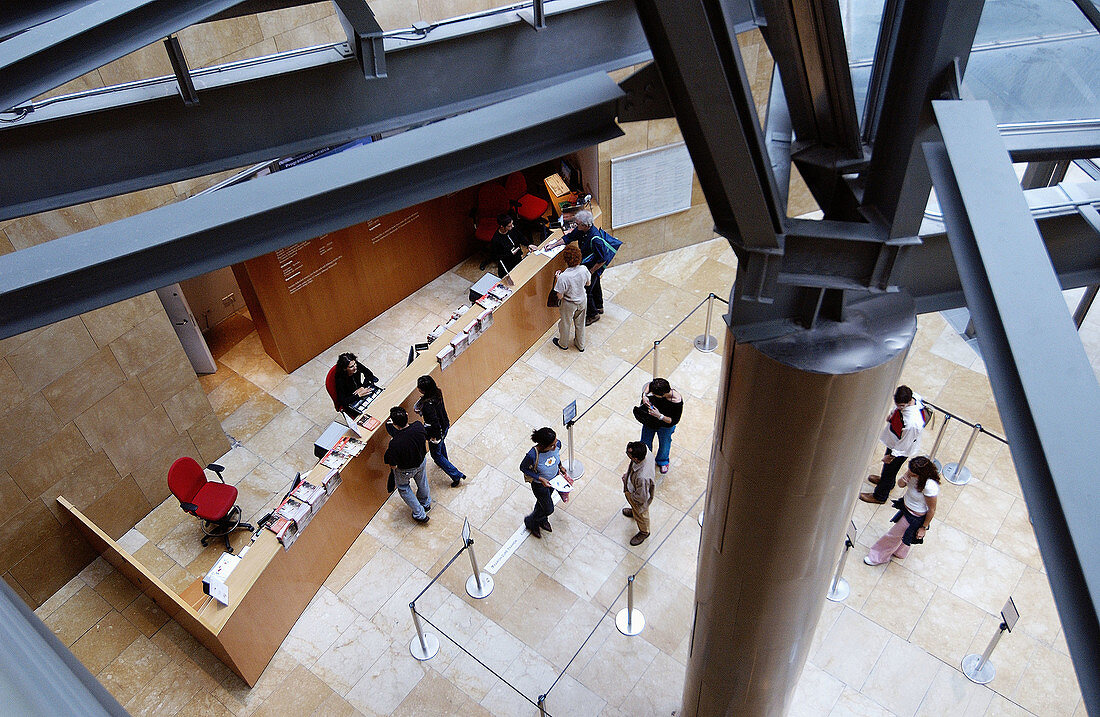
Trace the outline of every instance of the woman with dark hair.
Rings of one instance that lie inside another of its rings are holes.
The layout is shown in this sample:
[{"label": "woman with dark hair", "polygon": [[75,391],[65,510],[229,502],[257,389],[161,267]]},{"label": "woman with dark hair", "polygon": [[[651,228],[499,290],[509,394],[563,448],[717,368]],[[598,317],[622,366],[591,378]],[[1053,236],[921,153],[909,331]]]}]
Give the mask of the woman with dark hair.
[{"label": "woman with dark hair", "polygon": [[532,512],[524,518],[524,525],[535,538],[541,537],[541,530],[552,531],[548,518],[554,512],[553,491],[550,480],[559,474],[566,476],[566,471],[560,459],[561,442],[557,440],[555,431],[547,426],[534,431],[530,439],[536,444],[522,459],[520,469],[526,480],[531,484],[536,503]]},{"label": "woman with dark hair", "polygon": [[673,390],[666,378],[655,378],[643,387],[641,406],[647,413],[646,420],[642,425],[640,440],[652,451],[655,435],[660,444],[655,457],[655,464],[660,473],[667,474],[673,433],[682,416],[683,406],[683,398],[677,391]]},{"label": "woman with dark hair", "polygon": [[457,487],[466,476],[449,461],[445,440],[450,424],[441,390],[431,376],[423,375],[417,379],[417,388],[421,395],[414,406],[414,411],[423,418],[428,442],[429,452],[433,460],[451,479],[451,487]]},{"label": "woman with dark hair", "polygon": [[873,545],[864,561],[867,565],[879,565],[888,562],[892,556],[902,560],[906,557],[912,544],[922,543],[936,510],[940,476],[933,462],[927,456],[918,456],[909,460],[907,473],[897,480],[897,486],[907,489],[902,498],[893,502],[898,511],[891,520],[895,525]]},{"label": "woman with dark hair", "polygon": [[334,378],[337,400],[347,413],[353,416],[358,416],[360,412],[350,407],[359,399],[370,394],[378,379],[368,368],[358,363],[356,355],[350,352],[341,354],[338,359]]}]

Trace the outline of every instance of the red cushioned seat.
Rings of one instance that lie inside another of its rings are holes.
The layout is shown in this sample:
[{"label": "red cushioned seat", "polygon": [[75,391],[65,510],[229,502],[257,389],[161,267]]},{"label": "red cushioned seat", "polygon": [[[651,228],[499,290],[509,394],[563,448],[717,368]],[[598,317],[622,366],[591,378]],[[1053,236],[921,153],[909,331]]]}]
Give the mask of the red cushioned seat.
[{"label": "red cushioned seat", "polygon": [[234,506],[238,493],[237,487],[226,484],[208,481],[200,489],[192,501],[196,506],[195,514],[202,519],[216,521],[225,517]]},{"label": "red cushioned seat", "polygon": [[549,206],[549,202],[534,195],[527,193],[527,182],[522,172],[514,172],[507,177],[505,185],[505,191],[508,199],[516,209],[518,215],[521,219],[532,221],[542,216]]},{"label": "red cushioned seat", "polygon": [[[205,520],[216,521],[222,520],[234,506],[238,491],[235,487],[224,483],[208,481],[203,469],[194,459],[185,456],[176,460],[169,469],[168,482],[171,491],[189,513]],[[194,506],[193,511],[187,504]]]}]

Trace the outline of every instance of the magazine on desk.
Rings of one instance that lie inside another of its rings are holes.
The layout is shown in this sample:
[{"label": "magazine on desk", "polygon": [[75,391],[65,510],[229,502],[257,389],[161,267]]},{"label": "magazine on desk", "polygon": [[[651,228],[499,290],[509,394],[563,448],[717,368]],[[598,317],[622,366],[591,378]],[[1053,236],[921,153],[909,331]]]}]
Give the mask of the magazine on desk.
[{"label": "magazine on desk", "polygon": [[362,451],[366,444],[357,438],[351,437],[342,437],[322,459],[321,464],[328,468],[337,469],[343,468],[351,459]]}]

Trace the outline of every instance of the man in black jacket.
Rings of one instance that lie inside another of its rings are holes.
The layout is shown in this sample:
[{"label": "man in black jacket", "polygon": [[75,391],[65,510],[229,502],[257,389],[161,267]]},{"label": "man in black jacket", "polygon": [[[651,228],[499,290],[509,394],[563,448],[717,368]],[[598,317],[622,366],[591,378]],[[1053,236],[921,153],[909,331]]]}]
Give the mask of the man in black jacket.
[{"label": "man in black jacket", "polygon": [[[409,424],[407,411],[403,407],[397,406],[390,409],[390,416],[385,425],[391,439],[384,456],[385,463],[393,468],[396,487],[402,498],[411,509],[413,519],[420,524],[427,523],[429,519],[427,512],[431,507],[430,491],[425,472],[426,462],[426,435],[424,426],[419,420]],[[416,494],[412,489],[410,481],[416,482]]]}]

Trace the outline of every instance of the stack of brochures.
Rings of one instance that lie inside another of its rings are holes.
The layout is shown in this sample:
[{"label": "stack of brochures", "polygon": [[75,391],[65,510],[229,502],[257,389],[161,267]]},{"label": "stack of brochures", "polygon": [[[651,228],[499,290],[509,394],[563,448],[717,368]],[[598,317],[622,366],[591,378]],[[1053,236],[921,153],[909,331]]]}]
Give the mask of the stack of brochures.
[{"label": "stack of brochures", "polygon": [[321,464],[328,468],[335,469],[342,469],[352,458],[360,453],[366,444],[357,438],[345,436],[338,440],[331,450],[322,458]]}]

